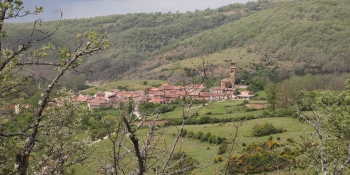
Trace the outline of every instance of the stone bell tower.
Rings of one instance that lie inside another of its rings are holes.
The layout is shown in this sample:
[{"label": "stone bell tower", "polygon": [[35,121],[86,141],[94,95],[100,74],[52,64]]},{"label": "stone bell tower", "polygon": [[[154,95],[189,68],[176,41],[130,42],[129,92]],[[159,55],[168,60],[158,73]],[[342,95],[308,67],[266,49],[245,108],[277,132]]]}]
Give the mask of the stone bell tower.
[{"label": "stone bell tower", "polygon": [[236,71],[236,67],[232,66],[230,68],[230,82],[233,88],[235,85]]}]

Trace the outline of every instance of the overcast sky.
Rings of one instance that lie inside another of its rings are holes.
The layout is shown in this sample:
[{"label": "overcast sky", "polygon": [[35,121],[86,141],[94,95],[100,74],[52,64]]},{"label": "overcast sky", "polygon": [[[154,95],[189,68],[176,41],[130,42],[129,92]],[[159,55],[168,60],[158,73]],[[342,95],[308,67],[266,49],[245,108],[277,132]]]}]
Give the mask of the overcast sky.
[{"label": "overcast sky", "polygon": [[203,10],[207,8],[216,8],[233,3],[244,3],[249,1],[247,0],[23,0],[25,10],[33,10],[35,6],[44,6],[44,12],[38,15],[22,18],[11,20],[11,22],[31,22],[39,18],[45,21],[58,20],[61,15],[55,11],[60,8],[63,12],[63,19],[87,18],[92,17],[99,16],[103,16],[115,14],[137,13],[144,12],[166,12],[170,11],[174,13],[177,11],[182,12],[198,10]]}]

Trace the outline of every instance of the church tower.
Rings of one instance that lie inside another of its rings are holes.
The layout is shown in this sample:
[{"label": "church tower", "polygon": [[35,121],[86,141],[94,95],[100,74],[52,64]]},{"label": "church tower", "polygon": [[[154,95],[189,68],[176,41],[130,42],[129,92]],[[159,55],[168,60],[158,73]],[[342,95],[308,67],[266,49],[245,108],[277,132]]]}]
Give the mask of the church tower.
[{"label": "church tower", "polygon": [[230,68],[230,81],[233,88],[235,84],[236,71],[236,67],[232,66]]},{"label": "church tower", "polygon": [[225,78],[221,80],[221,87],[222,89],[227,88],[234,88],[235,84],[236,71],[236,67],[233,66],[229,68],[230,70],[230,76],[229,78]]}]

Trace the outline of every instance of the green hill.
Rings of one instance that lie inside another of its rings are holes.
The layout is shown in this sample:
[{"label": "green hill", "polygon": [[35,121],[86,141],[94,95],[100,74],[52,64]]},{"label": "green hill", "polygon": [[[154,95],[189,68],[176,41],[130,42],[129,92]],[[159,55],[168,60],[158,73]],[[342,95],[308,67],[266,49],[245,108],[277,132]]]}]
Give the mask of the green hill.
[{"label": "green hill", "polygon": [[[76,47],[73,39],[78,33],[82,33],[101,24],[109,34],[109,39],[113,45],[109,50],[92,57],[79,70],[87,75],[87,79],[107,81],[125,79],[154,79],[171,80],[177,77],[184,77],[183,68],[195,68],[199,66],[198,56],[206,55],[210,65],[214,67],[217,75],[225,76],[225,68],[236,64],[241,72],[252,74],[268,69],[277,74],[280,79],[295,75],[342,72],[350,72],[349,52],[347,47],[350,43],[349,35],[350,17],[350,2],[343,0],[294,0],[276,1],[260,0],[256,2],[249,2],[245,4],[232,4],[215,9],[196,10],[195,12],[179,13],[163,13],[159,12],[118,15],[81,19],[46,22],[39,28],[44,31],[51,30],[56,26],[60,26],[60,30],[45,42],[53,42],[58,45],[68,45],[72,51]],[[9,41],[11,45],[25,41],[33,25],[31,22],[22,24],[6,24],[5,28],[8,34],[15,37]],[[24,54],[24,59],[31,59],[29,54]],[[33,36],[38,37],[40,32]]]},{"label": "green hill", "polygon": [[[349,72],[349,52],[347,47],[350,43],[350,39],[347,37],[350,33],[349,27],[350,5],[349,1],[342,0],[338,1],[312,0],[307,1],[294,1],[286,2],[274,8],[264,10],[216,29],[206,31],[183,41],[179,46],[191,47],[193,51],[187,54],[214,53],[229,48],[243,47],[253,52],[264,53],[260,57],[260,61],[265,62],[272,61],[276,64],[291,61],[293,64],[291,72],[298,75],[309,73],[320,73]],[[232,55],[233,58],[238,55]]]},{"label": "green hill", "polygon": [[93,95],[100,91],[106,91],[114,89],[127,90],[132,90],[130,91],[139,90],[145,90],[149,87],[157,87],[161,85],[166,83],[166,82],[158,80],[123,80],[121,81],[106,83],[100,86],[96,87],[93,87],[79,92],[83,94],[88,94]]},{"label": "green hill", "polygon": [[[50,38],[45,40],[45,42],[54,42],[57,46],[67,45],[73,51],[76,46],[74,38],[77,34],[86,32],[90,29],[98,29],[99,24],[103,24],[104,29],[109,33],[109,40],[113,45],[111,49],[90,59],[83,69],[87,73],[90,80],[108,80],[123,79],[126,74],[136,77],[139,75],[132,75],[133,72],[144,66],[143,61],[152,59],[163,53],[167,52],[171,45],[177,45],[180,41],[207,30],[217,28],[255,13],[264,9],[271,8],[276,4],[265,2],[252,2],[245,4],[232,4],[216,9],[195,10],[195,12],[179,13],[163,13],[159,12],[151,13],[144,13],[120,15],[113,15],[101,17],[47,22],[36,26],[39,30],[44,32],[52,30],[59,25],[59,30]],[[19,43],[23,43],[28,39],[34,23],[14,24],[5,23],[5,29],[11,38],[8,38],[8,43],[10,47]],[[42,36],[41,32],[35,32],[34,38]],[[24,53],[25,59],[31,59],[28,53]],[[33,43],[34,48],[41,47]]]}]

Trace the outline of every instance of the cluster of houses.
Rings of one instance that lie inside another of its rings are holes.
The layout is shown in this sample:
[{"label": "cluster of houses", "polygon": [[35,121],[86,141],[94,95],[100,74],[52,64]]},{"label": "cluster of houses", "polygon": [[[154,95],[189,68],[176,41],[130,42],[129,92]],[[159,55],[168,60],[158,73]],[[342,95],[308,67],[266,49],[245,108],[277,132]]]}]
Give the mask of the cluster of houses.
[{"label": "cluster of houses", "polygon": [[148,102],[163,104],[167,104],[176,99],[185,97],[188,98],[193,98],[197,100],[208,100],[214,101],[232,99],[240,99],[247,100],[251,99],[255,95],[250,91],[244,91],[239,94],[236,89],[234,84],[236,67],[230,67],[230,78],[226,78],[221,80],[221,86],[208,89],[202,84],[196,84],[185,86],[175,86],[167,84],[164,84],[159,87],[151,87],[147,88],[146,92],[142,90],[134,91],[122,91],[115,89],[108,91],[103,92],[99,92],[92,96],[84,95],[78,95],[73,98],[78,102],[83,102],[87,103],[90,109],[93,109],[110,106],[117,107],[121,102],[126,103],[132,100],[137,104]]},{"label": "cluster of houses", "polygon": [[[167,84],[164,84],[159,87],[150,87],[145,91],[141,90],[135,91],[123,91],[116,89],[111,90],[103,92],[99,92],[92,96],[79,94],[73,97],[73,100],[78,103],[78,102],[87,103],[90,110],[103,107],[118,107],[120,103],[127,103],[131,100],[137,104],[136,108],[139,104],[149,102],[153,103],[166,104],[178,98],[193,98],[197,100],[217,101],[222,100],[234,99],[241,100],[249,100],[254,97],[253,92],[247,90],[239,93],[234,83],[235,81],[235,75],[236,67],[230,67],[230,78],[226,78],[221,80],[221,86],[219,87],[206,88],[203,84],[196,84],[185,86],[175,86]],[[15,113],[19,113],[20,109],[19,105],[13,105],[9,107],[14,110]],[[62,103],[65,99],[55,99],[55,102],[58,104]],[[25,108],[29,108],[29,104],[22,107]],[[0,109],[0,114],[5,110]]]}]

